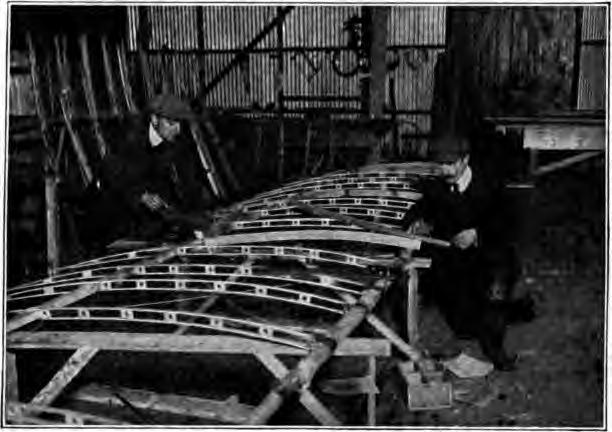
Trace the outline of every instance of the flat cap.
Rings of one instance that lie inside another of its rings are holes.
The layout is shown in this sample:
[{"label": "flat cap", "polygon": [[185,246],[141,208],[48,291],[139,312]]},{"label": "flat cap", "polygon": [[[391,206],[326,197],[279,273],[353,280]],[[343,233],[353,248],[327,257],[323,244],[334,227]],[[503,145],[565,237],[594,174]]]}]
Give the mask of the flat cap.
[{"label": "flat cap", "polygon": [[448,163],[453,162],[466,155],[470,152],[470,141],[465,137],[460,135],[450,134],[444,134],[432,138],[430,149],[430,156],[435,162],[444,163]]},{"label": "flat cap", "polygon": [[173,94],[160,94],[153,97],[148,106],[150,114],[156,114],[160,116],[175,120],[185,120],[193,118],[193,113],[188,104]]}]

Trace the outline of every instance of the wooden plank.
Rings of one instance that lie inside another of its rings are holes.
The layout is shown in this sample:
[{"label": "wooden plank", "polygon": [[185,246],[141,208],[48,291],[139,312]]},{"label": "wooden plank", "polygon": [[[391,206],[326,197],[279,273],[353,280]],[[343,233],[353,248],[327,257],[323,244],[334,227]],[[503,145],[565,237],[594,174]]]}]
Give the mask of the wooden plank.
[{"label": "wooden plank", "polygon": [[380,299],[383,291],[391,283],[386,279],[380,279],[372,287],[365,290],[357,303],[352,305],[341,319],[329,329],[328,340],[313,345],[308,355],[299,361],[296,367],[291,370],[268,394],[253,412],[248,421],[249,425],[265,424],[281,405],[284,399],[290,394],[308,386],[318,370],[333,354],[335,346],[347,338],[354,329],[358,327],[369,313],[376,305]]},{"label": "wooden plank", "polygon": [[[339,426],[342,424],[307,388],[302,388],[300,392],[300,402],[323,426]],[[279,380],[283,379],[289,372],[286,366],[275,356],[267,352],[260,351],[255,353],[256,358]]]},{"label": "wooden plank", "polygon": [[604,150],[606,141],[605,126],[603,125],[589,126],[585,125],[581,126],[573,125],[544,124],[542,125],[529,125],[524,128],[524,148],[543,150]]},{"label": "wooden plank", "polygon": [[45,387],[32,399],[31,403],[37,405],[50,405],[62,392],[65,388],[78,374],[88,363],[99,350],[88,346],[81,347],[69,358],[60,371],[58,371]]},{"label": "wooden plank", "polygon": [[[29,404],[17,403],[12,403],[8,402],[6,412],[7,421],[13,424],[23,425],[27,424],[48,426],[53,425],[120,425],[125,423],[118,420],[112,419],[105,417],[59,408]],[[51,415],[56,418],[60,415],[64,421],[53,421],[35,416],[42,414],[47,416]]]},{"label": "wooden plank", "polygon": [[5,363],[5,393],[7,401],[18,402],[19,400],[18,371],[16,364],[16,354],[12,352],[6,352]]},{"label": "wooden plank", "polygon": [[276,231],[252,233],[230,234],[212,238],[208,238],[203,241],[203,246],[226,245],[244,243],[255,243],[279,241],[312,240],[320,240],[347,241],[368,243],[392,246],[416,250],[420,248],[421,241],[417,239],[384,234],[363,232],[362,231],[314,229],[316,230],[282,231]]},{"label": "wooden plank", "polygon": [[566,168],[577,163],[582,162],[600,155],[604,156],[605,152],[595,151],[593,152],[584,152],[577,155],[573,156],[541,166],[535,169],[535,171],[531,173],[535,176],[540,176],[561,169]]},{"label": "wooden plank", "polygon": [[231,400],[221,401],[189,396],[170,394],[161,394],[145,390],[91,384],[69,395],[70,399],[101,404],[114,408],[120,408],[124,406],[123,402],[115,395],[118,393],[137,409],[146,410],[153,410],[171,414],[200,418],[208,420],[215,420],[227,423],[241,424],[245,422],[254,407]]},{"label": "wooden plank", "polygon": [[[235,336],[213,335],[190,335],[168,334],[90,332],[54,332],[50,331],[32,332],[19,331],[7,334],[7,346],[11,349],[76,349],[83,346],[89,346],[100,350],[121,351],[166,352],[242,354],[262,351],[280,355],[306,355],[306,351],[301,349],[258,340],[254,340]],[[391,353],[389,341],[382,339],[356,338],[348,338],[341,342],[333,354],[337,356],[367,356],[388,357]]]}]

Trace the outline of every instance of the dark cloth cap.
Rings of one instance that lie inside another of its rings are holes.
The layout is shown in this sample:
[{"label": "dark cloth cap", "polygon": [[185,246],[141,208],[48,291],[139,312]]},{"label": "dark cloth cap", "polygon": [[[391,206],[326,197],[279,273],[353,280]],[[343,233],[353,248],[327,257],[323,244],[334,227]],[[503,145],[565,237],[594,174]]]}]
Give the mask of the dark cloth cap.
[{"label": "dark cloth cap", "polygon": [[470,151],[470,144],[467,138],[459,135],[445,134],[434,138],[431,142],[430,151],[430,155],[433,161],[441,163],[451,163],[467,155]]},{"label": "dark cloth cap", "polygon": [[152,99],[149,104],[149,113],[175,120],[185,120],[192,119],[194,115],[189,105],[175,95],[169,94],[159,94]]}]

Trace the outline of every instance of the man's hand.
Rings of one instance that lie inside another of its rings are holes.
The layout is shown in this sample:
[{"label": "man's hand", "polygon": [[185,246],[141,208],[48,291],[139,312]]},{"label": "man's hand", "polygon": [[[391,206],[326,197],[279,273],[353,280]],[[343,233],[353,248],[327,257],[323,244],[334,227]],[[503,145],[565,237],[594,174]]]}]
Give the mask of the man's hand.
[{"label": "man's hand", "polygon": [[472,228],[461,231],[453,237],[451,241],[453,245],[461,249],[466,249],[472,246],[476,246],[478,238],[476,229]]},{"label": "man's hand", "polygon": [[164,208],[168,208],[168,204],[157,194],[146,192],[141,195],[140,201],[152,211],[158,211]]}]

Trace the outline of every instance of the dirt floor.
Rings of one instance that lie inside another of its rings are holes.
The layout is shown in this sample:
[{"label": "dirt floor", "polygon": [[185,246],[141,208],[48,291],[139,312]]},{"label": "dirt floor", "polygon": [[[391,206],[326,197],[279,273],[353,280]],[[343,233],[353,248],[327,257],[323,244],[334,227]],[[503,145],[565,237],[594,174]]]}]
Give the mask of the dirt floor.
[{"label": "dirt floor", "polygon": [[[525,238],[522,248],[523,272],[517,291],[533,293],[537,301],[538,317],[534,321],[510,329],[507,339],[507,347],[519,356],[517,370],[510,372],[495,372],[482,379],[453,379],[454,389],[463,392],[463,402],[455,402],[452,408],[418,413],[397,411],[392,424],[418,425],[591,427],[603,426],[604,360],[604,309],[606,300],[605,275],[605,209],[604,166],[602,161],[583,164],[539,179],[530,199],[523,202],[523,213],[526,217]],[[423,344],[432,350],[452,343],[452,337],[435,310],[425,310],[421,319]],[[479,354],[472,343],[464,349]]]}]

